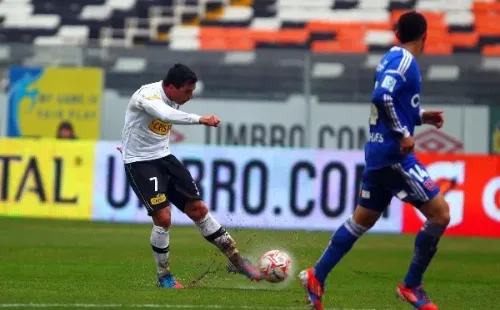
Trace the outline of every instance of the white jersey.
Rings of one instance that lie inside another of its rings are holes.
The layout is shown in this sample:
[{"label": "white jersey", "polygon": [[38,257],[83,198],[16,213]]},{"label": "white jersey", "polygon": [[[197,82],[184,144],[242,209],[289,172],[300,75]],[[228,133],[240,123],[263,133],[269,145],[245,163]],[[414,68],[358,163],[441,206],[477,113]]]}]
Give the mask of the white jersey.
[{"label": "white jersey", "polygon": [[163,90],[161,81],[155,83],[144,85],[133,94],[128,105],[125,116],[125,122],[122,134],[122,158],[125,163],[152,160],[164,157],[170,154],[169,141],[170,132],[173,124],[199,124],[200,119],[200,115],[186,113],[178,110],[179,105],[168,99]]}]

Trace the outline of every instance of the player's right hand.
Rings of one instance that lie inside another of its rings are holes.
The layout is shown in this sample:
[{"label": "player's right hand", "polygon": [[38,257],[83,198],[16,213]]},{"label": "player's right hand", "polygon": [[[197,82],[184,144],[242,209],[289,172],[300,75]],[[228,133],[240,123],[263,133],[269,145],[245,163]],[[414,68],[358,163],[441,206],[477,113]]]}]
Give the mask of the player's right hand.
[{"label": "player's right hand", "polygon": [[218,127],[219,123],[220,123],[220,119],[218,116],[214,115],[209,115],[205,116],[202,116],[200,119],[200,124],[202,124],[206,126]]},{"label": "player's right hand", "polygon": [[412,152],[415,146],[415,141],[413,137],[411,136],[407,136],[409,137],[404,138],[400,141],[400,145],[401,151],[404,155],[407,155]]}]

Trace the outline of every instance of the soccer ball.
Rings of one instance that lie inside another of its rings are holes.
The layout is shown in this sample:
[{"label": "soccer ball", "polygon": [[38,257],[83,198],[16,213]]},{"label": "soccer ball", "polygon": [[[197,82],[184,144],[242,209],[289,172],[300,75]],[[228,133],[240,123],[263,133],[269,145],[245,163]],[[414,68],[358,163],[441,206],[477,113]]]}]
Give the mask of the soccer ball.
[{"label": "soccer ball", "polygon": [[263,274],[266,280],[270,282],[282,282],[288,277],[292,270],[292,262],[288,254],[282,251],[278,250],[272,250],[265,253],[260,257],[259,264],[259,269]]}]

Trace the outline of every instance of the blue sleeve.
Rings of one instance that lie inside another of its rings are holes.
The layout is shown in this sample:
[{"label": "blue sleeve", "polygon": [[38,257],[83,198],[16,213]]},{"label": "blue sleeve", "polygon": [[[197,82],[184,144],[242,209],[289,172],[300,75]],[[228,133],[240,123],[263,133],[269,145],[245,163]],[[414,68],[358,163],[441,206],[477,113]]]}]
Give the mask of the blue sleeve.
[{"label": "blue sleeve", "polygon": [[402,57],[396,58],[387,65],[386,69],[376,85],[372,95],[372,102],[384,111],[387,117],[387,124],[391,131],[402,137],[408,137],[410,134],[408,130],[399,119],[394,104],[393,98],[398,96],[401,92],[406,82],[406,76],[413,61],[413,59],[410,55],[403,53]]},{"label": "blue sleeve", "polygon": [[423,113],[426,111],[419,106],[419,119],[418,117],[416,125],[419,126],[423,125]]}]

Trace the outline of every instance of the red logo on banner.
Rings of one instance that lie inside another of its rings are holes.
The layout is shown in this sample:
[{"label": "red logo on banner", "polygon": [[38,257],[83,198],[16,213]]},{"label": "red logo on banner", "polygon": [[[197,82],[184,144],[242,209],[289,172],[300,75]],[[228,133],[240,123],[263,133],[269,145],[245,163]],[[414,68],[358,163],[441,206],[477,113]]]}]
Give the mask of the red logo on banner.
[{"label": "red logo on banner", "polygon": [[170,133],[171,133],[170,140],[172,142],[178,143],[182,142],[185,138],[183,134],[173,129],[172,129]]},{"label": "red logo on banner", "polygon": [[[451,222],[445,234],[449,235],[478,236],[487,237],[500,237],[500,156],[452,155],[422,154],[418,156],[420,160],[427,168],[429,174],[437,183],[450,206]],[[405,203],[403,217],[403,233],[415,233],[420,230],[425,220],[421,213]]]},{"label": "red logo on banner", "polygon": [[460,141],[436,129],[432,128],[425,131],[415,135],[415,139],[416,143],[415,150],[416,152],[429,153],[453,153],[463,151],[463,143]]}]

